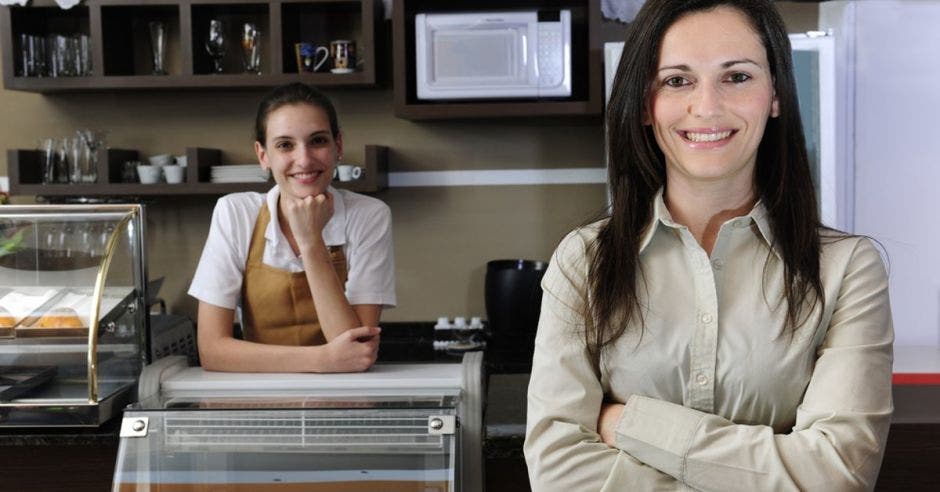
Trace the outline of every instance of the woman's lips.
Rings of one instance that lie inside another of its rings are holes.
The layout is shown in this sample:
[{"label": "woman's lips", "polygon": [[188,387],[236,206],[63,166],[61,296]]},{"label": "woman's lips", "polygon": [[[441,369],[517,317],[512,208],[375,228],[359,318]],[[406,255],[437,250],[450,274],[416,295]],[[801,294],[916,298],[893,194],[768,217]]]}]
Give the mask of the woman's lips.
[{"label": "woman's lips", "polygon": [[724,130],[696,129],[692,130],[682,130],[677,133],[693,148],[714,148],[723,146],[729,142],[737,130],[726,129]]},{"label": "woman's lips", "polygon": [[297,181],[301,184],[313,184],[323,173],[323,171],[309,171],[311,172],[294,173],[290,175],[291,178]]}]

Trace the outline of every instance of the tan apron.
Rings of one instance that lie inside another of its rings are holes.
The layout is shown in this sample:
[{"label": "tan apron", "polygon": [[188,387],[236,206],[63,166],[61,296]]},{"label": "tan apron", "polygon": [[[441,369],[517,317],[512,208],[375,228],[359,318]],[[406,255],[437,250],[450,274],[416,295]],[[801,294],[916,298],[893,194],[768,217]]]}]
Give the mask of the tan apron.
[{"label": "tan apron", "polygon": [[[242,295],[242,305],[244,320],[244,338],[250,341],[267,344],[296,346],[325,344],[326,340],[319,322],[305,272],[292,272],[267,265],[262,261],[266,243],[264,235],[270,220],[270,215],[267,204],[263,203],[253,230],[243,282]],[[347,280],[347,262],[341,247],[335,246],[329,248],[333,266],[342,284]]]}]

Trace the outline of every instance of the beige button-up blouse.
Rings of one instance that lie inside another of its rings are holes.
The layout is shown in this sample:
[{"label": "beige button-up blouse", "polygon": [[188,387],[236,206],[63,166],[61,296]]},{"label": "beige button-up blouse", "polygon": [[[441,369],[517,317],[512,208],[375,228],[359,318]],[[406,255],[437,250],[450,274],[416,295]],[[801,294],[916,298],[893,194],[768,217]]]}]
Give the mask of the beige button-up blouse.
[{"label": "beige button-up blouse", "polygon": [[[749,214],[723,223],[710,258],[684,226],[674,223],[660,195],[655,202],[654,219],[641,244],[640,261],[646,284],[640,291],[646,324],[641,337],[636,326],[602,353],[599,367],[591,363],[584,346],[582,306],[587,284],[586,247],[596,236],[600,222],[572,232],[559,245],[542,282],[544,293],[528,397],[527,435],[524,448],[533,491],[652,490],[856,490],[873,488],[880,467],[892,411],[891,386],[893,332],[888,299],[888,283],[882,260],[869,239],[824,233],[820,267],[826,308],[817,307],[791,337],[783,333],[786,308],[782,303],[783,265],[772,246],[772,233],[766,212],[759,202]],[[617,448],[606,446],[595,431],[599,410],[605,400],[627,405],[617,427]]]}]

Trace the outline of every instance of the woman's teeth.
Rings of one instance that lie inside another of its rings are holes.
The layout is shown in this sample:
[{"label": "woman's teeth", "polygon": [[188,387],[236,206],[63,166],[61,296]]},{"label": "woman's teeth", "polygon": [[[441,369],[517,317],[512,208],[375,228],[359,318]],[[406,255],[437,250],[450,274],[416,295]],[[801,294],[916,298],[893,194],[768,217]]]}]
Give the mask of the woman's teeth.
[{"label": "woman's teeth", "polygon": [[296,173],[292,176],[294,177],[301,180],[310,179],[320,174],[319,172],[312,172],[308,173]]},{"label": "woman's teeth", "polygon": [[685,132],[685,137],[689,140],[693,142],[712,142],[722,140],[727,138],[733,133],[729,130],[715,133],[701,133]]}]

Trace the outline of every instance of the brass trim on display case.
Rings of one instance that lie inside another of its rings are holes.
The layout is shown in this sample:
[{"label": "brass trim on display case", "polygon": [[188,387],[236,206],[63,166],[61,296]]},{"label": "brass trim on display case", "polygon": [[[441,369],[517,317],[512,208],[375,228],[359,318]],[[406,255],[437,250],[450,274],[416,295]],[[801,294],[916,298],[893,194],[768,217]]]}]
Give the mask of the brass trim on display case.
[{"label": "brass trim on display case", "polygon": [[134,209],[127,214],[117,226],[108,241],[101,267],[98,271],[93,294],[96,300],[93,304],[89,326],[88,360],[87,371],[89,383],[89,393],[88,400],[91,405],[97,403],[98,398],[97,357],[97,349],[100,307],[100,302],[103,295],[104,285],[120,231],[124,230],[129,221],[138,214],[138,210]]}]

